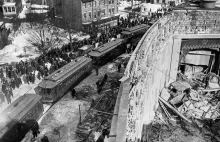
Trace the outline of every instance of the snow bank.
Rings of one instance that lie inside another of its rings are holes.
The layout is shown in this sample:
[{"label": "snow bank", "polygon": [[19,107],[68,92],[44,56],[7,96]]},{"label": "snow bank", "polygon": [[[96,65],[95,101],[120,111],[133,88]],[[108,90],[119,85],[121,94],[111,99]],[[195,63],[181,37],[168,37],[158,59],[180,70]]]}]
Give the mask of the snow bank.
[{"label": "snow bank", "polygon": [[33,46],[32,50],[27,50],[27,52],[26,53],[31,55],[33,56],[20,58],[16,56],[18,56],[22,54],[24,55],[25,54],[24,49],[25,47],[30,46],[30,45],[25,38],[29,37],[29,35],[28,34],[24,34],[22,33],[20,34],[16,37],[14,39],[12,42],[12,44],[5,46],[1,51],[0,49],[0,53],[1,61],[4,62],[10,63],[13,62],[17,62],[21,60],[25,61],[26,60],[30,58],[34,58],[38,56],[34,51],[34,47]]}]

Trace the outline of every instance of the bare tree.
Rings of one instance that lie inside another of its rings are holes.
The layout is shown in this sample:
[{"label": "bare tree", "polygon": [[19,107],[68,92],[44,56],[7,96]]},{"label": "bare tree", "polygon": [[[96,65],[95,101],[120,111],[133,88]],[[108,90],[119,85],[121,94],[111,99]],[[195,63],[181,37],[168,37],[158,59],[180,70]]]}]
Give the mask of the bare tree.
[{"label": "bare tree", "polygon": [[36,51],[41,54],[43,54],[47,52],[52,46],[53,45],[55,44],[56,40],[55,41],[56,35],[52,29],[52,26],[48,24],[44,24],[40,23],[42,24],[37,24],[37,28],[33,30],[30,30],[29,33],[30,36],[27,39],[27,41],[32,45],[26,48],[32,47],[36,47],[37,48]]},{"label": "bare tree", "polygon": [[[74,27],[73,23],[69,20],[66,20],[63,22],[64,28],[67,32],[66,40],[67,38],[68,40],[68,42],[71,43],[75,40],[77,40],[73,38],[72,35],[73,34],[78,32],[74,29]],[[70,44],[71,49],[73,49],[72,44]]]}]

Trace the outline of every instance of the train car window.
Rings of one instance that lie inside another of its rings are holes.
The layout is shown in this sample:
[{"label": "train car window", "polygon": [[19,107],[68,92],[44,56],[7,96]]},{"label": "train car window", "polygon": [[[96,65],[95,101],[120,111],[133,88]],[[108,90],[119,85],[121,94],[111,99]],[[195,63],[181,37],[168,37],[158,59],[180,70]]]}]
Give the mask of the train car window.
[{"label": "train car window", "polygon": [[51,90],[50,89],[46,89],[46,93],[49,95],[51,92]]}]

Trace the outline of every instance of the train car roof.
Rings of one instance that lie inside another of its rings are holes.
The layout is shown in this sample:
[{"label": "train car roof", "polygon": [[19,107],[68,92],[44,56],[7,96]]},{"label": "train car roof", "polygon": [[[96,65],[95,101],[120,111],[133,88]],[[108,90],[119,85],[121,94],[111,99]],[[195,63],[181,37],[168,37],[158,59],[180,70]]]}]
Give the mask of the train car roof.
[{"label": "train car roof", "polygon": [[124,35],[128,34],[126,35],[133,34],[131,32],[127,31],[124,31],[120,32]]},{"label": "train car roof", "polygon": [[38,84],[39,87],[44,88],[52,88],[56,86],[58,84],[64,80],[70,75],[74,72],[75,72],[80,69],[85,65],[91,61],[91,59],[87,57],[82,56],[77,58],[73,61],[69,63],[61,68],[57,70],[48,76]]},{"label": "train car roof", "polygon": [[94,49],[90,52],[89,51],[88,55],[94,57],[99,57],[107,53],[118,46],[122,44],[120,43],[123,43],[124,40],[122,39],[116,39],[112,41],[100,46],[99,47]]},{"label": "train car roof", "polygon": [[143,29],[145,29],[149,27],[149,26],[145,24],[140,24],[142,25],[138,25],[134,27],[126,29],[124,30],[132,33],[142,30]]},{"label": "train car roof", "polygon": [[42,96],[35,94],[25,94],[17,99],[11,104],[2,112],[0,114],[0,138],[1,138],[18,122],[32,109],[35,105],[36,104],[41,100]]}]

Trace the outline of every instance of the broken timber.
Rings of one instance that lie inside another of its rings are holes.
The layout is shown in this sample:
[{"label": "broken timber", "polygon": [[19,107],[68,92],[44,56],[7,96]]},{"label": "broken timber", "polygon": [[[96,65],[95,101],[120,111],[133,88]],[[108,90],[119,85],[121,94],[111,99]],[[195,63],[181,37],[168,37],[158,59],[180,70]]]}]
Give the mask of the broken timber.
[{"label": "broken timber", "polygon": [[116,114],[110,113],[97,110],[91,110],[99,113],[101,113],[109,115],[118,115]]},{"label": "broken timber", "polygon": [[171,109],[176,113],[182,118],[188,122],[191,123],[193,122],[187,118],[178,111],[172,106],[162,98],[159,96],[159,100],[165,104],[165,105]]}]

